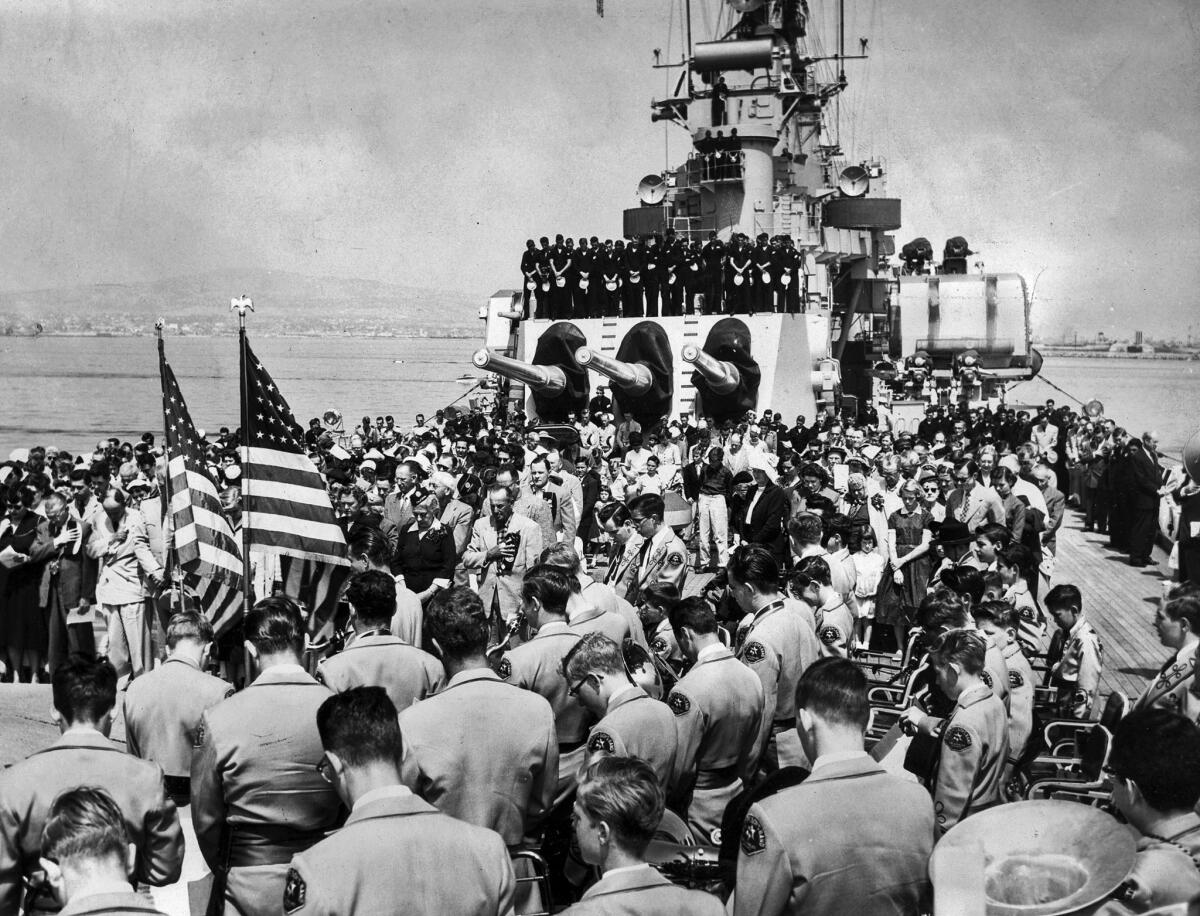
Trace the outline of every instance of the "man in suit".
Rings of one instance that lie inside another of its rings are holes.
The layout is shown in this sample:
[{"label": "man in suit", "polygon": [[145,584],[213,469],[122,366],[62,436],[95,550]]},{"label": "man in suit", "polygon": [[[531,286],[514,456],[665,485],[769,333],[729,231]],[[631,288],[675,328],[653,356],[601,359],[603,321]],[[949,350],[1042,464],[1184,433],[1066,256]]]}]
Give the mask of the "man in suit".
[{"label": "man in suit", "polygon": [[[796,702],[800,741],[812,765],[808,779],[752,804],[744,822],[737,863],[737,884],[728,911],[733,916],[782,916],[800,912],[873,914],[917,913],[930,892],[927,868],[934,841],[934,811],[928,794],[917,784],[887,772],[862,749],[869,712],[866,677],[850,660],[828,657],[813,664],[799,680]],[[820,841],[813,842],[813,824],[821,824]]]},{"label": "man in suit", "polygon": [[303,613],[295,602],[282,595],[259,600],[243,622],[252,680],[246,689],[205,711],[197,732],[191,768],[193,818],[199,847],[214,876],[211,902],[244,913],[271,912],[283,897],[291,856],[318,842],[340,817],[340,799],[315,769],[323,753],[316,725],[316,711],[332,693],[308,674],[300,664],[307,632]]},{"label": "man in suit", "polygon": [[399,538],[413,523],[413,508],[411,498],[412,492],[425,475],[419,463],[412,460],[405,460],[396,465],[394,488],[384,499],[383,518],[388,520],[392,527],[387,530],[388,538],[394,552]]},{"label": "man in suit", "polygon": [[513,512],[513,497],[509,488],[496,484],[487,492],[490,517],[478,519],[473,528],[471,542],[463,557],[464,568],[478,571],[480,576],[479,594],[489,615],[497,615],[506,621],[511,620],[520,609],[522,580],[526,570],[537,563],[543,548],[542,532],[537,524]]},{"label": "man in suit", "polygon": [[[1056,477],[1054,469],[1043,461],[1034,468],[1034,478],[1046,504],[1046,512],[1044,522],[1044,529],[1041,535],[1042,548],[1040,570],[1043,585],[1047,587],[1053,575],[1057,548],[1057,533],[1063,523],[1066,505],[1066,496],[1055,487]],[[1043,587],[1040,592],[1046,592]]]},{"label": "man in suit", "polygon": [[484,602],[470,589],[455,587],[440,592],[430,604],[427,627],[442,656],[448,679],[445,689],[399,714],[403,744],[402,779],[417,795],[452,817],[498,832],[508,845],[517,844],[543,821],[553,802],[558,778],[558,740],[552,708],[545,698],[502,681],[490,666],[486,654],[489,632]]},{"label": "man in suit", "polygon": [[335,916],[357,912],[416,916],[430,912],[463,913],[506,913],[512,909],[515,879],[504,841],[493,831],[474,826],[443,814],[403,785],[399,768],[403,742],[395,708],[381,687],[359,686],[326,700],[317,711],[316,724],[324,751],[320,770],[352,813],[339,831],[292,858],[282,899],[284,913]]},{"label": "man in suit", "polygon": [[455,572],[455,584],[466,584],[466,572],[461,565],[461,558],[469,545],[471,537],[471,529],[474,512],[471,507],[456,497],[457,482],[451,473],[444,471],[437,471],[430,477],[430,485],[441,507],[440,523],[453,534],[456,554],[460,559]]},{"label": "man in suit", "polygon": [[649,764],[632,756],[607,756],[595,761],[588,769],[579,789],[574,808],[575,837],[582,859],[602,872],[600,880],[585,891],[581,900],[566,910],[563,916],[614,916],[618,914],[654,913],[663,916],[721,916],[725,912],[718,898],[703,892],[676,886],[646,862],[645,852],[655,834],[664,811],[665,797]]},{"label": "man in suit", "polygon": [[685,545],[664,521],[665,507],[662,496],[647,493],[635,498],[628,506],[630,521],[637,533],[644,539],[639,551],[637,567],[626,596],[631,604],[638,605],[642,589],[652,584],[671,584],[683,591],[688,569],[688,555]]},{"label": "man in suit", "polygon": [[122,813],[131,843],[137,850],[136,880],[155,886],[169,885],[180,876],[184,847],[176,807],[165,792],[161,767],[127,754],[109,739],[117,690],[117,672],[106,659],[91,661],[76,657],[60,665],[53,678],[54,718],[63,734],[56,742],[0,773],[0,912],[16,914],[21,909],[23,885],[28,881],[24,912],[58,912],[41,879],[39,860],[42,850],[43,829],[54,801],[62,793],[86,784],[108,792]]},{"label": "man in suit", "polygon": [[1140,567],[1150,565],[1157,524],[1162,473],[1158,460],[1157,450],[1158,438],[1156,432],[1145,432],[1140,440],[1130,440],[1127,461],[1127,502],[1129,517],[1129,531],[1128,538],[1130,558],[1130,565]]},{"label": "man in suit", "polygon": [[549,464],[545,458],[538,457],[528,464],[529,478],[528,491],[535,499],[539,497],[550,507],[550,525],[548,529],[543,529],[543,547],[560,540],[568,544],[573,544],[577,526],[576,509],[572,495],[561,484],[552,483]]},{"label": "man in suit", "polygon": [[446,677],[440,661],[418,647],[407,643],[387,629],[396,609],[395,583],[391,576],[382,571],[370,570],[354,575],[346,592],[354,633],[342,651],[321,661],[316,678],[337,694],[359,686],[379,686],[384,688],[395,707],[402,710],[440,689]]},{"label": "man in suit", "polygon": [[42,508],[49,522],[49,532],[54,544],[54,554],[43,567],[39,593],[39,605],[47,610],[49,635],[47,659],[48,669],[52,675],[71,653],[85,647],[72,647],[67,624],[68,614],[73,610],[89,605],[94,596],[95,580],[95,564],[88,557],[83,547],[91,538],[91,523],[75,516],[71,503],[58,493],[53,493],[43,501]]},{"label": "man in suit", "polygon": [[190,771],[192,752],[201,719],[205,711],[233,694],[234,686],[203,671],[214,636],[212,624],[202,613],[186,611],[174,615],[169,621],[166,632],[167,659],[162,665],[131,682],[124,698],[124,714],[127,748],[132,755],[157,763],[163,770],[167,790],[179,808],[190,803]]}]

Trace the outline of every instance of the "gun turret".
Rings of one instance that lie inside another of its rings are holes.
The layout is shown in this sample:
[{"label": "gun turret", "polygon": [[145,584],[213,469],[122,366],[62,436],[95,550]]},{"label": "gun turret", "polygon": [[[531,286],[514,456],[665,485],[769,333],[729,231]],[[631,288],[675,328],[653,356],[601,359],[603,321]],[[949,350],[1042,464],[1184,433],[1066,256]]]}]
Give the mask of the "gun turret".
[{"label": "gun turret", "polygon": [[616,359],[607,358],[593,352],[592,356],[604,361],[608,368],[633,376],[635,384],[628,387],[621,385],[615,376],[594,361],[590,367],[597,369],[614,380],[613,395],[622,413],[633,416],[644,427],[651,427],[670,414],[674,388],[674,372],[672,346],[666,330],[656,321],[640,321],[630,329],[619,346]]},{"label": "gun turret", "polygon": [[741,383],[741,374],[737,366],[732,363],[718,359],[693,344],[687,344],[682,348],[681,357],[684,361],[694,366],[697,372],[704,378],[712,392],[720,395],[732,393]]},{"label": "gun turret", "polygon": [[575,358],[579,365],[596,371],[612,380],[614,385],[630,395],[643,395],[654,385],[653,371],[643,362],[627,362],[606,356],[588,347],[582,347],[575,352]]},{"label": "gun turret", "polygon": [[488,370],[511,380],[523,383],[537,393],[556,397],[565,390],[567,385],[566,375],[562,368],[556,365],[537,365],[495,353],[484,347],[473,353],[472,362],[477,368]]}]

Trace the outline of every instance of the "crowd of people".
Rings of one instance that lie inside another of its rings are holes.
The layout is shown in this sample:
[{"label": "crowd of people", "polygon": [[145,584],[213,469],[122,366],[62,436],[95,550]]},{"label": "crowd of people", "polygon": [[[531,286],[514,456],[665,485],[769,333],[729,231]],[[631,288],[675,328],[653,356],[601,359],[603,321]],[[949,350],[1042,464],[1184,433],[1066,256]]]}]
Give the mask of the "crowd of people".
[{"label": "crowd of people", "polygon": [[552,245],[548,237],[528,241],[519,265],[524,279],[523,316],[543,319],[680,316],[686,314],[749,314],[777,312],[798,313],[805,307],[805,259],[790,236],[761,233],[754,239],[737,232],[727,244],[711,231],[706,241],[684,239],[668,228],[665,233],[602,241],[597,237],[573,239],[557,235]]},{"label": "crowd of people", "polygon": [[[525,913],[552,900],[572,913],[923,913],[930,899],[929,860],[937,841],[963,819],[1019,799],[1039,747],[1040,716],[1085,721],[1099,716],[1104,650],[1087,610],[1104,600],[1095,584],[1062,582],[1055,568],[1059,529],[1070,505],[1140,566],[1149,560],[1160,498],[1195,504],[1194,487],[1166,479],[1150,432],[1134,440],[1113,423],[1047,404],[1035,412],[931,409],[915,431],[892,433],[869,417],[785,423],[772,411],[717,425],[684,414],[649,428],[621,420],[602,390],[567,432],[480,410],[442,411],[401,431],[392,417],[367,418],[347,436],[312,422],[305,436],[345,535],[351,567],[333,640],[314,648],[302,596],[285,594],[276,557],[251,552],[254,609],[220,640],[205,614],[173,606],[161,448],[149,432],[136,444],[106,439],[88,456],[39,447],[14,453],[0,469],[9,513],[0,530],[0,631],[10,680],[51,678],[60,740],[0,775],[0,911],[157,912],[137,888],[176,882],[183,864],[181,812],[212,875],[212,913]],[[1200,585],[1188,528],[1179,532],[1179,581],[1165,596],[1153,624],[1171,659],[1114,730],[1108,764],[1113,806],[1140,835],[1136,864],[1105,913],[1142,912],[1200,894],[1200,685]],[[895,732],[868,749],[870,671],[889,663],[922,699],[901,711]],[[233,527],[240,524],[237,431],[209,436],[209,468]],[[678,887],[650,865],[661,848],[712,850],[704,891]],[[929,750],[896,764],[885,745]],[[128,754],[106,736],[122,714]],[[1044,676],[1053,698],[1039,708],[1034,695]]]}]

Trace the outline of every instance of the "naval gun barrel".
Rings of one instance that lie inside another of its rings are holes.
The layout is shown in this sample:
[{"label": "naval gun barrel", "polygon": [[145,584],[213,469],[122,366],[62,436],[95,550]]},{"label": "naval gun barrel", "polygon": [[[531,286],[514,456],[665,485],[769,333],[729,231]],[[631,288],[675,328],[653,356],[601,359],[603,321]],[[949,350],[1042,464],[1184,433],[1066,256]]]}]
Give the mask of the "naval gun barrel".
[{"label": "naval gun barrel", "polygon": [[473,353],[472,362],[477,368],[486,370],[526,385],[539,394],[560,395],[567,387],[567,378],[562,368],[556,365],[539,365],[508,357],[495,353],[484,347]]},{"label": "naval gun barrel", "polygon": [[682,348],[681,359],[690,364],[704,377],[714,394],[727,394],[737,389],[741,382],[741,374],[737,366],[732,363],[718,359],[694,344],[687,344]]},{"label": "naval gun barrel", "polygon": [[641,395],[648,391],[653,384],[653,375],[649,367],[640,362],[629,362],[608,357],[586,346],[578,349],[575,353],[575,359],[579,365],[594,370],[607,377],[619,388],[632,395]]}]

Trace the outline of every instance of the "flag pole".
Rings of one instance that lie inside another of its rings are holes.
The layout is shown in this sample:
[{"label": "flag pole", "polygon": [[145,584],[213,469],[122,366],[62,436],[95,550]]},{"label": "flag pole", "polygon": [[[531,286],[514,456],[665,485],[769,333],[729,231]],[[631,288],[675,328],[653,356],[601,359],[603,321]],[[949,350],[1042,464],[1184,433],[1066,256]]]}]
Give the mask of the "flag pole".
[{"label": "flag pole", "polygon": [[167,419],[165,379],[163,369],[166,363],[164,334],[165,320],[162,316],[155,321],[155,328],[160,366],[160,387],[164,399],[163,410],[163,456],[164,468],[162,492],[163,519],[162,524],[166,565],[165,576],[168,591],[174,590],[176,594],[175,612],[184,610],[184,604],[181,580],[177,581],[176,569],[177,563],[175,556],[173,529],[170,545],[166,544],[166,526],[171,517],[171,489],[169,434]]},{"label": "flag pole", "polygon": [[248,475],[244,469],[249,466],[248,386],[247,381],[246,350],[246,312],[254,310],[252,301],[248,296],[243,295],[231,300],[231,311],[238,312],[239,326],[240,413],[240,440],[243,471],[241,478],[241,501],[242,505],[241,526],[241,542],[243,566],[243,615],[248,615],[251,609],[251,563],[248,537],[249,515],[247,508],[247,495]]}]

